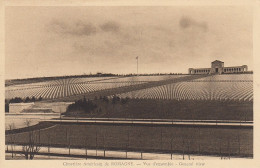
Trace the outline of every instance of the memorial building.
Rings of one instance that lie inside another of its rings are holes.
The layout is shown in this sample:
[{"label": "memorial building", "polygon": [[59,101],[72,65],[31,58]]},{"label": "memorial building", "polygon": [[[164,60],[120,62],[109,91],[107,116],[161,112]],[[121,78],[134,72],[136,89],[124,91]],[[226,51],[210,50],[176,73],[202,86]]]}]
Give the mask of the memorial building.
[{"label": "memorial building", "polygon": [[224,67],[224,62],[217,60],[216,60],[211,63],[211,68],[189,68],[188,73],[191,74],[217,74],[234,73],[240,73],[247,72],[248,70],[248,66],[246,65],[230,67]]}]

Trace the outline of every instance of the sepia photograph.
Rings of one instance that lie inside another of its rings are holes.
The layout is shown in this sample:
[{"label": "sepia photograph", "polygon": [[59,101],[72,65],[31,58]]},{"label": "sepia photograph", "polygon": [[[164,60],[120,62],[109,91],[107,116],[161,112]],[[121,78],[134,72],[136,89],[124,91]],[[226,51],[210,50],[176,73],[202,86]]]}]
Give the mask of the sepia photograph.
[{"label": "sepia photograph", "polygon": [[[249,5],[234,5],[168,6],[130,5],[112,6],[108,5],[94,6],[40,6],[5,6],[4,15],[5,54],[4,59],[4,87],[5,153],[4,160],[170,160],[186,161],[193,160],[229,160],[254,160],[254,80],[253,33],[254,8]],[[127,162],[113,162],[116,167]],[[194,165],[182,165],[178,162],[178,166],[196,166]]]}]

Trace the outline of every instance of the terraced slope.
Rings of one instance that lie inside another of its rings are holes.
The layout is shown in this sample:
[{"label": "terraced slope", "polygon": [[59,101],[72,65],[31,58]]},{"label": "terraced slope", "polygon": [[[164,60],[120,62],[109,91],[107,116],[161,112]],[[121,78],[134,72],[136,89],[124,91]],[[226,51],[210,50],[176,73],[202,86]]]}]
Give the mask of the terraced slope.
[{"label": "terraced slope", "polygon": [[147,99],[165,99],[188,100],[234,100],[253,101],[253,85],[252,74],[237,74],[235,75],[215,75],[183,82],[175,83],[168,84],[144,89],[120,94],[117,96],[125,98],[126,97],[132,98]]},{"label": "terraced slope", "polygon": [[33,97],[33,96],[37,98],[41,97],[45,99],[57,99],[67,97],[71,97],[81,95],[96,95],[94,96],[100,95],[104,96],[116,94],[121,93],[127,91],[131,91],[150,87],[157,86],[174,82],[178,81],[179,79],[184,80],[189,80],[198,78],[200,76],[175,75],[166,75],[162,76],[142,76],[124,77],[116,78],[112,77],[90,78],[74,78],[55,80],[51,81],[28,84],[20,85],[14,85],[6,88],[6,99],[10,99],[16,97],[23,97],[21,98],[29,97]]}]

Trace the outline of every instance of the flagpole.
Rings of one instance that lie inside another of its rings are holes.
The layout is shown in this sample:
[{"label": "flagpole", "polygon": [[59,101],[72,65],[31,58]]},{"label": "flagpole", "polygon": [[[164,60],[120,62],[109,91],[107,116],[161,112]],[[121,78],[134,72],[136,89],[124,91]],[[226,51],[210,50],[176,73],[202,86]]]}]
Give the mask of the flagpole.
[{"label": "flagpole", "polygon": [[137,77],[138,75],[138,56],[136,57],[137,61]]}]

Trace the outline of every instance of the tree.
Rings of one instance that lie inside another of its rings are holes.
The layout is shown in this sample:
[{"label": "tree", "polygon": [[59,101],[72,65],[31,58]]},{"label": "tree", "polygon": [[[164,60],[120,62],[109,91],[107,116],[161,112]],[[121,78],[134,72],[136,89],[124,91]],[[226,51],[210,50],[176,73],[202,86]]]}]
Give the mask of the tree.
[{"label": "tree", "polygon": [[114,95],[112,99],[112,104],[116,104],[117,101],[120,101],[120,97],[119,97],[115,95]]},{"label": "tree", "polygon": [[108,97],[106,96],[104,96],[103,98],[103,102],[104,101],[108,103],[109,101]]},{"label": "tree", "polygon": [[26,102],[24,103],[30,102],[30,98],[28,97],[27,96],[24,102]]},{"label": "tree", "polygon": [[23,102],[22,98],[18,97],[14,97],[16,98],[12,98],[9,102],[10,103],[19,103]]},{"label": "tree", "polygon": [[9,103],[6,99],[5,102],[5,112],[9,112]]},{"label": "tree", "polygon": [[[126,121],[127,115],[127,111],[125,107],[128,100],[128,98],[121,98],[121,103],[123,107],[124,111],[125,119]],[[122,111],[123,111],[123,110],[122,109]]]},{"label": "tree", "polygon": [[83,112],[86,113],[90,113],[96,109],[97,107],[98,106],[91,101],[92,100],[86,100],[85,97],[82,101],[82,99],[77,101],[75,101],[75,103],[69,105],[67,109],[66,113],[70,113],[71,112],[75,114]]},{"label": "tree", "polygon": [[121,102],[123,105],[127,103],[129,99],[127,96],[126,98],[122,98],[121,101]]},{"label": "tree", "polygon": [[33,96],[31,99],[32,102],[35,102],[36,100],[37,99]]},{"label": "tree", "polygon": [[116,111],[115,110],[115,106],[117,101],[120,101],[120,98],[118,96],[114,95],[112,99],[113,110],[114,114]]},{"label": "tree", "polygon": [[[22,146],[22,155],[24,155],[25,159],[28,160],[32,160],[37,153],[39,153],[40,149],[41,149],[39,145],[37,143],[37,138],[38,140],[37,136],[38,137],[35,131],[32,130],[28,132],[28,143]],[[31,121],[30,120],[26,120],[25,123],[27,127],[29,127],[31,123]]]},{"label": "tree", "polygon": [[[10,137],[11,139],[11,147],[12,153],[12,157],[13,159],[14,150],[15,136],[14,134],[9,135],[12,137]],[[11,130],[15,129],[15,127],[14,123],[10,124],[9,125],[9,130]]]},{"label": "tree", "polygon": [[38,99],[38,101],[40,101],[44,99],[40,96]]},{"label": "tree", "polygon": [[102,113],[102,108],[100,106],[98,112],[101,113]]}]

